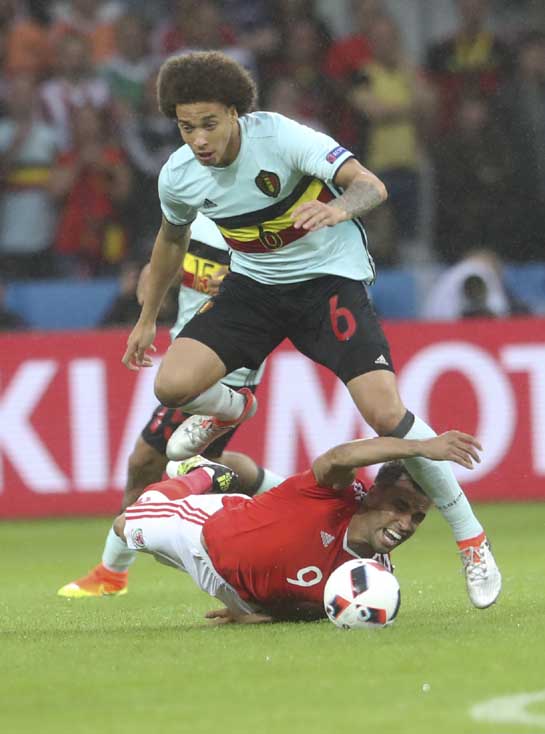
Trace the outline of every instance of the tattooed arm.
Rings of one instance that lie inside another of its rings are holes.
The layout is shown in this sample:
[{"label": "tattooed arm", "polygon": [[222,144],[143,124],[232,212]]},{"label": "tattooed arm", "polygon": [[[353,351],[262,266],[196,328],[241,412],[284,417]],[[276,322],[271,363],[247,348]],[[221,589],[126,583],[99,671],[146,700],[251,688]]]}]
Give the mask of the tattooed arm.
[{"label": "tattooed arm", "polygon": [[363,216],[387,199],[387,191],[382,181],[371,172],[363,167],[356,159],[352,158],[345,162],[337,172],[334,181],[335,185],[343,189],[343,195],[326,204],[316,200],[303,204],[295,209],[292,216],[294,220],[294,228],[314,231],[326,226],[333,226],[340,222]]}]

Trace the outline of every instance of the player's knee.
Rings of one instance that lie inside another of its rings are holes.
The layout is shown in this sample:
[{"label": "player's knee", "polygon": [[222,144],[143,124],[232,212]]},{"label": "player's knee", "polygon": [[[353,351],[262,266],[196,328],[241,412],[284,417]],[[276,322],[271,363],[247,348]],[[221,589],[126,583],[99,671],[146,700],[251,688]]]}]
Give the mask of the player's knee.
[{"label": "player's knee", "polygon": [[113,526],[114,533],[122,540],[125,541],[124,529],[125,527],[125,513],[121,513],[114,521]]},{"label": "player's knee", "polygon": [[406,408],[402,405],[394,405],[386,409],[377,407],[376,410],[371,411],[371,415],[366,416],[366,421],[379,436],[386,436],[391,434],[398,427],[406,412]]},{"label": "player's knee", "polygon": [[170,408],[175,408],[183,405],[188,402],[194,396],[187,390],[182,382],[160,372],[156,378],[154,388],[156,397],[160,403]]}]

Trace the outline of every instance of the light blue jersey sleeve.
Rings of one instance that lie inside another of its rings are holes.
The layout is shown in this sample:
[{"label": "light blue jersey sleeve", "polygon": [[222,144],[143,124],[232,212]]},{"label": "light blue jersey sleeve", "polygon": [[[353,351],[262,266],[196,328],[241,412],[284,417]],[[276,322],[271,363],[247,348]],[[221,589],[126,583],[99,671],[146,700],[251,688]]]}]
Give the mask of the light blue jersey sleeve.
[{"label": "light blue jersey sleeve", "polygon": [[282,152],[282,156],[296,169],[307,175],[311,175],[327,183],[332,183],[334,176],[342,164],[354,155],[331,137],[283,116],[278,115],[278,127],[277,131],[279,148]]},{"label": "light blue jersey sleeve", "polygon": [[194,220],[197,214],[197,210],[182,201],[176,197],[174,188],[171,182],[170,159],[162,167],[158,180],[158,190],[162,213],[167,221],[174,225],[184,225],[191,224]]}]

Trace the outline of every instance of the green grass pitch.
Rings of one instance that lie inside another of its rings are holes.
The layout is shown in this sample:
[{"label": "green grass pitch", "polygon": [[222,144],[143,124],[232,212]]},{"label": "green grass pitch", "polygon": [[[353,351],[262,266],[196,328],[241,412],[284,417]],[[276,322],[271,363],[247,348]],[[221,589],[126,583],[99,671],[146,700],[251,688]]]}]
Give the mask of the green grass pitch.
[{"label": "green grass pitch", "polygon": [[0,614],[0,730],[6,734],[122,734],[213,733],[259,734],[361,731],[388,734],[537,734],[545,732],[545,701],[539,700],[513,711],[511,704],[492,706],[492,721],[473,720],[470,708],[489,699],[545,691],[545,504],[479,506],[478,511],[491,536],[504,577],[504,590],[498,604],[485,612],[472,609],[467,599],[450,531],[436,512],[432,513],[416,537],[394,555],[402,593],[401,611],[393,627],[377,631],[342,631],[327,622],[246,627],[209,627],[201,617],[205,611],[218,605],[196,589],[188,578],[145,557],[138,558],[131,573],[130,592],[125,597],[72,601],[57,598],[55,592],[62,584],[82,574],[98,560],[109,522],[105,519],[0,523],[2,543]]}]

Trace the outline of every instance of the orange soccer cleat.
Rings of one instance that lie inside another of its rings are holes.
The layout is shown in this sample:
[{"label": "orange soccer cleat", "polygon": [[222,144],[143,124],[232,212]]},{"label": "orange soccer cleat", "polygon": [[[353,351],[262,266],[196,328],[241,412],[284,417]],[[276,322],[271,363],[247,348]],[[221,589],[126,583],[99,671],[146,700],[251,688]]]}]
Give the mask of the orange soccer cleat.
[{"label": "orange soccer cleat", "polygon": [[81,598],[105,596],[113,596],[126,594],[128,590],[128,572],[118,572],[112,571],[106,568],[100,563],[95,567],[85,576],[69,583],[65,585],[58,590],[57,595],[67,598]]}]

